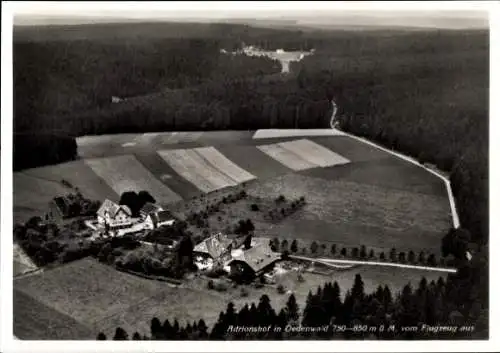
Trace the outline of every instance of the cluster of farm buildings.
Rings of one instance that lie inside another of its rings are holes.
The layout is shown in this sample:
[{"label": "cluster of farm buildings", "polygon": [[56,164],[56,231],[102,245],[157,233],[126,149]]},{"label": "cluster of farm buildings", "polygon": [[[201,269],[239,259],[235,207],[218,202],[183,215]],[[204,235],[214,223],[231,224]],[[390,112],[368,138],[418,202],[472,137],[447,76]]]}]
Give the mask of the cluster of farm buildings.
[{"label": "cluster of farm buildings", "polygon": [[[274,265],[280,258],[280,254],[272,251],[268,243],[254,239],[249,235],[231,237],[225,234],[217,233],[195,245],[192,252],[194,263],[200,271],[209,271],[216,268],[222,269],[227,273],[233,275],[240,275],[250,277],[265,275],[269,278]],[[170,238],[177,235],[162,231],[174,225],[176,219],[171,212],[154,203],[148,202],[140,209],[139,217],[133,217],[131,209],[125,205],[118,204],[110,200],[106,199],[98,209],[95,218],[85,221],[85,225],[92,231],[94,237],[120,237],[126,235],[137,235],[144,239],[148,239],[148,234],[161,233],[161,245],[185,244],[182,240]],[[56,197],[51,201],[49,211],[46,217],[56,223],[60,223],[69,217],[67,201],[64,197]]]}]

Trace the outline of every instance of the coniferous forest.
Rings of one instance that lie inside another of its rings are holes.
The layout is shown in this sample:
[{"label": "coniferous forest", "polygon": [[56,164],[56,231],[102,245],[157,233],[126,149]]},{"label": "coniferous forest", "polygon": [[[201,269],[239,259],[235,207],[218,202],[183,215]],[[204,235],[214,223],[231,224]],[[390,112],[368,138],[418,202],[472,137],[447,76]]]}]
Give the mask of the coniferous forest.
[{"label": "coniferous forest", "polygon": [[[354,321],[368,325],[381,320],[389,325],[391,320],[416,325],[422,322],[446,323],[453,319],[476,323],[476,330],[487,323],[488,303],[488,155],[489,31],[331,31],[295,31],[256,28],[240,25],[143,24],[140,30],[111,24],[104,37],[81,36],[77,30],[69,31],[66,37],[56,36],[49,28],[31,37],[20,31],[14,34],[14,126],[15,132],[14,169],[57,163],[77,158],[75,137],[87,134],[193,130],[248,130],[264,128],[329,128],[332,98],[337,103],[340,128],[416,158],[422,163],[430,163],[449,174],[461,222],[461,229],[452,231],[443,238],[443,254],[455,254],[461,264],[459,273],[439,283],[421,282],[419,288],[402,287],[401,294],[387,292],[383,289],[367,295],[360,288],[360,278],[343,302],[337,297],[335,284],[320,289],[311,295],[301,317],[319,324],[331,322],[346,324]],[[237,311],[229,306],[211,332],[202,322],[182,328],[169,322],[155,322],[150,337],[182,337],[239,338],[222,334],[227,326],[261,316],[262,321],[282,326],[291,321],[289,309],[270,308],[269,298],[263,298],[259,304]],[[263,57],[233,56],[221,53],[221,49],[234,50],[245,44],[257,45],[265,49],[306,50],[315,48],[315,54],[291,65],[291,74],[281,75],[279,62]],[[325,337],[357,338],[355,333],[326,332]],[[463,249],[473,249],[474,255],[471,261],[462,259]],[[120,103],[111,103],[112,96],[124,98]],[[168,31],[162,31],[156,26],[170,26]],[[379,338],[395,338],[384,332]],[[36,152],[37,158],[26,158]]]}]

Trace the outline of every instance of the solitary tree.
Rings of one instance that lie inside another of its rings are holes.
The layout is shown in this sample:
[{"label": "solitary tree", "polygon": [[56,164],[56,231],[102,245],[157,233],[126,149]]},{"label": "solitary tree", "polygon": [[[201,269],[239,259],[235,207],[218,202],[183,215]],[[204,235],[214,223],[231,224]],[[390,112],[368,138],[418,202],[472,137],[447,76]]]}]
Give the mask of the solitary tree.
[{"label": "solitary tree", "polygon": [[427,264],[430,266],[436,266],[437,264],[436,258],[434,254],[430,254],[428,258]]},{"label": "solitary tree", "polygon": [[385,254],[382,250],[382,253],[381,251],[379,257],[381,261],[385,261]]},{"label": "solitary tree", "polygon": [[281,251],[285,251],[288,250],[288,242],[285,238],[281,243]]},{"label": "solitary tree", "polygon": [[369,258],[374,258],[375,256],[374,250],[372,249],[371,249],[369,254]]},{"label": "solitary tree", "polygon": [[336,254],[336,245],[334,244],[332,244],[331,249],[331,254],[334,255]]},{"label": "solitary tree", "polygon": [[405,262],[406,258],[405,260],[405,254],[404,252],[400,252],[399,255],[398,260],[399,258],[399,262]]},{"label": "solitary tree", "polygon": [[97,340],[105,340],[107,339],[106,335],[102,332],[100,332],[97,336]]},{"label": "solitary tree", "polygon": [[290,249],[292,253],[296,253],[298,250],[298,246],[297,241],[298,240],[294,239],[291,244],[291,245]]},{"label": "solitary tree", "polygon": [[415,257],[415,253],[413,251],[409,251],[408,256],[408,261],[411,263],[415,263],[416,258]]},{"label": "solitary tree", "polygon": [[124,329],[120,327],[118,327],[117,329],[116,327],[114,338],[113,336],[113,340],[128,340],[128,335]]},{"label": "solitary tree", "polygon": [[367,257],[367,252],[366,247],[367,246],[363,245],[361,247],[360,253],[360,257],[364,259],[365,258]]},{"label": "solitary tree", "polygon": [[347,255],[347,251],[345,247],[344,246],[341,250],[341,254],[342,256],[346,256]]},{"label": "solitary tree", "polygon": [[359,254],[359,249],[357,247],[353,247],[351,251],[351,256],[354,258],[358,258]]},{"label": "solitary tree", "polygon": [[421,251],[419,255],[418,262],[421,264],[425,264],[426,262],[425,255],[423,251]]},{"label": "solitary tree", "polygon": [[318,245],[316,241],[313,241],[311,244],[310,249],[312,254],[316,254],[316,253],[318,249]]},{"label": "solitary tree", "polygon": [[299,316],[299,308],[295,297],[293,293],[289,296],[286,306],[287,318],[288,322],[298,320]]},{"label": "solitary tree", "polygon": [[394,248],[392,248],[390,252],[390,260],[394,262],[397,260],[396,249]]}]

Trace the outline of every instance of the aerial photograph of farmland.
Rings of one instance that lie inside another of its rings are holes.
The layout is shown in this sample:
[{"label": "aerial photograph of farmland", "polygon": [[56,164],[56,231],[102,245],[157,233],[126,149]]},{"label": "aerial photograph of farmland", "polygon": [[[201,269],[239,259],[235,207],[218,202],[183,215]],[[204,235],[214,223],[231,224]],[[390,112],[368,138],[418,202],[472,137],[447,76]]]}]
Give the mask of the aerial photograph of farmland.
[{"label": "aerial photograph of farmland", "polygon": [[487,11],[378,13],[325,11],[255,14],[250,11],[172,19],[167,13],[63,14],[15,14],[13,30],[13,333],[15,340],[186,340],[487,340],[489,336],[489,28]]}]

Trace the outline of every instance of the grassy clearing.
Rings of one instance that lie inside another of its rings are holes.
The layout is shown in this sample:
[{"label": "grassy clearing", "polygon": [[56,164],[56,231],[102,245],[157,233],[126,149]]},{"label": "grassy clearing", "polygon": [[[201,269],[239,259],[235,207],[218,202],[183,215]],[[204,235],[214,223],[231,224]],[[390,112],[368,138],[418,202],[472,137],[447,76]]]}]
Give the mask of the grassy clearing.
[{"label": "grassy clearing", "polygon": [[22,340],[92,340],[96,338],[91,329],[79,323],[70,317],[61,313],[34,299],[28,295],[14,289],[13,298],[13,332],[16,337]]},{"label": "grassy clearing", "polygon": [[203,318],[209,326],[215,323],[220,312],[225,309],[227,302],[222,298],[212,293],[207,290],[201,291],[183,288],[166,288],[153,296],[137,302],[125,310],[100,321],[96,324],[96,328],[109,336],[114,334],[115,328],[119,326],[125,329],[130,335],[137,331],[143,334],[150,335],[150,325],[152,317],[158,317],[162,322],[168,318],[172,323],[176,317],[181,324],[192,323],[196,320]]},{"label": "grassy clearing", "polygon": [[36,275],[23,278],[14,281],[15,289],[27,294],[37,301],[73,318],[89,327],[93,327],[94,323],[118,312],[126,310],[129,306],[154,295],[168,286],[164,283],[151,281],[119,272],[90,258],[86,258],[44,272]]},{"label": "grassy clearing", "polygon": [[73,186],[78,188],[84,196],[93,200],[102,200],[105,198],[116,198],[116,193],[102,179],[97,176],[89,166],[82,161],[75,161],[57,165],[32,169],[24,171],[25,174],[42,179],[49,180],[60,183],[63,179],[67,181]]},{"label": "grassy clearing", "polygon": [[318,178],[313,178],[295,174],[288,174],[265,182],[253,183],[247,188],[250,195],[261,197],[275,197],[282,194],[288,197],[299,197],[305,194],[307,203],[303,210],[277,226],[268,230],[265,236],[273,236],[325,240],[329,239],[354,246],[364,245],[378,247],[385,246],[404,249],[418,247],[433,249],[450,226],[449,205],[446,198],[372,186],[340,180],[328,181]]},{"label": "grassy clearing", "polygon": [[99,177],[100,177],[119,195],[126,191],[136,191],[147,190],[153,195],[155,195],[156,200],[161,203],[168,203],[178,201],[182,198],[162,183],[150,172],[132,155],[124,155],[115,157],[92,159],[88,159],[85,161]]},{"label": "grassy clearing", "polygon": [[301,172],[301,174],[313,177],[323,178],[326,180],[341,180],[375,186],[437,196],[447,197],[446,188],[442,180],[433,175],[422,168],[419,168],[409,163],[391,158],[387,158],[376,160],[351,163],[328,168],[319,168]]},{"label": "grassy clearing", "polygon": [[50,200],[57,195],[64,195],[70,190],[63,186],[58,182],[50,181],[27,175],[22,172],[18,172],[13,175],[14,189],[13,195],[14,213],[14,219],[19,222],[23,222],[36,215],[41,216],[48,210]]},{"label": "grassy clearing", "polygon": [[338,136],[334,137],[312,137],[311,140],[343,156],[352,162],[376,160],[383,158],[396,158],[387,153],[372,146],[360,142],[346,136]]}]

